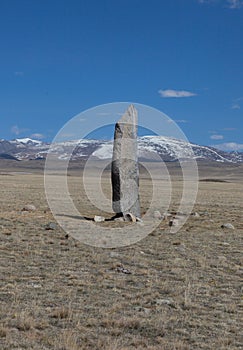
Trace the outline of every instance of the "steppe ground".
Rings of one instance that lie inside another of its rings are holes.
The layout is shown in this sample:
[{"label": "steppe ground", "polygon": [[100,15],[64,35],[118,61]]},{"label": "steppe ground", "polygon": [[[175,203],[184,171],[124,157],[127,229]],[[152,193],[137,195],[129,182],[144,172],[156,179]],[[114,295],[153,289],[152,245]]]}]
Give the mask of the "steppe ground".
[{"label": "steppe ground", "polygon": [[[0,203],[1,274],[0,289],[1,316],[0,333],[0,346],[1,350],[24,349],[39,350],[43,349],[66,350],[89,349],[95,350],[156,349],[174,350],[199,349],[243,349],[242,274],[243,190],[243,166],[199,163],[200,178],[198,196],[193,211],[200,215],[191,215],[184,227],[172,235],[167,219],[163,221],[149,236],[135,244],[127,247],[110,249],[97,248],[85,245],[68,235],[57,224],[53,230],[46,230],[48,223],[55,221],[45,199],[42,165],[36,162],[2,162],[0,173],[1,192]],[[80,182],[81,171],[74,166],[69,173],[68,180],[73,197],[81,214],[90,217],[103,214],[88,202]],[[181,181],[176,164],[168,164],[173,180],[173,193],[170,211],[176,211],[180,199]],[[141,194],[142,212],[149,206],[151,184],[145,173],[141,173]],[[105,193],[110,194],[110,179],[107,171],[102,181]],[[36,211],[21,211],[26,204],[35,204]],[[220,228],[225,223],[234,224],[234,230]],[[118,225],[111,221],[99,225]],[[112,214],[104,213],[107,218]]]}]

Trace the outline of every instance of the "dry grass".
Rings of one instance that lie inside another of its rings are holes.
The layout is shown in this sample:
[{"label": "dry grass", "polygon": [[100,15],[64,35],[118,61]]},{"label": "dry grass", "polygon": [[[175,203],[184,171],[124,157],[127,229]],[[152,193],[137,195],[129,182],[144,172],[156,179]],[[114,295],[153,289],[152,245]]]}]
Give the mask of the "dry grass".
[{"label": "dry grass", "polygon": [[[191,217],[184,227],[175,234],[171,234],[165,221],[147,238],[132,246],[116,249],[103,249],[86,246],[70,237],[67,239],[64,232],[58,227],[52,231],[45,230],[45,224],[54,220],[45,200],[42,174],[1,176],[0,223],[1,254],[0,307],[1,322],[0,327],[0,348],[4,350],[14,349],[49,350],[104,349],[108,350],[145,349],[185,350],[192,349],[242,349],[242,249],[241,241],[243,230],[243,183],[237,175],[237,168],[232,177],[229,172],[224,173],[227,182],[200,182],[200,188],[195,210],[201,214],[199,218]],[[90,205],[79,187],[79,178],[73,173],[69,180],[77,204],[84,215],[93,216],[100,213]],[[149,194],[149,181],[144,178],[140,182],[143,199],[142,206],[145,211]],[[175,182],[171,209],[177,208],[181,182]],[[28,203],[36,205],[36,212],[21,212],[22,207]],[[235,226],[235,230],[222,230],[220,225],[229,221]],[[132,272],[128,275],[117,272],[116,266],[123,266]],[[214,168],[205,172],[205,178],[213,178],[215,174]],[[109,183],[104,180],[104,188],[109,194]]]}]

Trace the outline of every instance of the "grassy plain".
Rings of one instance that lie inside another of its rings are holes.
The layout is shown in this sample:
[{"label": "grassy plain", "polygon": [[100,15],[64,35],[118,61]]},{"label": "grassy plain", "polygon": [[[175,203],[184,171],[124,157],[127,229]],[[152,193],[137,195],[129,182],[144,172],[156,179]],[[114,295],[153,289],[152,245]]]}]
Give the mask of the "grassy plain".
[{"label": "grassy plain", "polygon": [[[39,350],[43,349],[66,350],[91,349],[123,350],[127,349],[172,350],[203,349],[242,349],[243,308],[242,289],[243,179],[243,166],[208,164],[199,164],[200,176],[198,196],[194,209],[200,216],[190,216],[183,228],[173,235],[166,219],[148,236],[134,245],[122,248],[106,249],[87,246],[69,236],[57,225],[55,230],[46,230],[46,224],[55,221],[46,201],[41,163],[27,163],[2,162],[0,173],[0,238],[1,242],[0,293],[0,346],[1,350],[24,349]],[[91,216],[102,214],[88,200],[80,183],[81,171],[74,165],[69,174],[68,180],[73,198],[82,215]],[[180,199],[181,183],[177,164],[169,164],[169,170],[172,175],[173,191],[170,211],[176,211]],[[144,172],[141,176],[141,196],[142,210],[146,211],[151,195],[151,182]],[[103,190],[110,196],[110,181],[108,171],[102,178]],[[36,212],[21,211],[25,204],[35,204]],[[235,230],[221,229],[223,223],[234,224]],[[131,274],[122,273],[118,267],[125,267]],[[116,225],[108,221],[105,225]]]}]

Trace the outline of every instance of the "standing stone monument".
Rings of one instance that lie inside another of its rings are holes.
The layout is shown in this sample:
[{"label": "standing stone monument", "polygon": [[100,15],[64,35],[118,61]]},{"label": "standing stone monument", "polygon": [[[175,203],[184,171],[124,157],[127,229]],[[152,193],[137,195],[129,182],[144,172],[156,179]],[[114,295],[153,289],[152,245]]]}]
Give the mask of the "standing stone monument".
[{"label": "standing stone monument", "polygon": [[139,183],[139,174],[137,150],[137,111],[133,105],[130,105],[125,113],[115,126],[113,152],[111,176],[112,176],[112,188],[113,194],[112,199],[113,209],[117,216],[122,216],[124,217],[129,213],[140,219]]}]

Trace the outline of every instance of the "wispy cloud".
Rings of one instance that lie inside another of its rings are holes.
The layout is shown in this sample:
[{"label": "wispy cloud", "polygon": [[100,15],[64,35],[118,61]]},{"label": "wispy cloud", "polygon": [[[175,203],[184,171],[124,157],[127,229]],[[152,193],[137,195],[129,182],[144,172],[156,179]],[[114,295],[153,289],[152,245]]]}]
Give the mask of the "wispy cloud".
[{"label": "wispy cloud", "polygon": [[175,122],[180,123],[188,123],[188,120],[182,119],[178,119],[176,120],[175,121]]},{"label": "wispy cloud", "polygon": [[226,0],[198,0],[199,3],[204,4],[211,4],[218,3]]},{"label": "wispy cloud", "polygon": [[242,7],[243,5],[243,1],[241,0],[228,0],[227,3],[228,3],[228,7],[232,9],[238,9]]},{"label": "wispy cloud", "polygon": [[15,76],[19,76],[20,77],[24,76],[24,72],[22,71],[15,71],[14,74]]},{"label": "wispy cloud", "polygon": [[13,127],[12,125],[10,132],[11,130],[11,133],[17,136],[26,132],[30,130],[26,128],[21,128],[17,126],[19,125],[14,125]]},{"label": "wispy cloud", "polygon": [[215,0],[198,0],[199,3],[210,3],[215,2]]},{"label": "wispy cloud", "polygon": [[198,2],[202,4],[207,3],[219,3],[226,7],[230,8],[231,9],[241,9],[239,8],[243,7],[243,0],[198,0]]},{"label": "wispy cloud", "polygon": [[231,110],[232,109],[237,109],[235,110],[239,109],[237,110],[241,109],[241,101],[243,101],[243,97],[239,97],[232,100]]},{"label": "wispy cloud", "polygon": [[243,150],[243,144],[241,144],[233,142],[228,142],[230,143],[224,143],[216,145],[212,145],[212,147],[214,147],[223,151],[238,151],[242,152]]},{"label": "wispy cloud", "polygon": [[224,139],[224,136],[223,135],[215,134],[216,135],[212,135],[209,137],[213,140],[220,140]]},{"label": "wispy cloud", "polygon": [[162,98],[182,98],[195,96],[198,94],[189,91],[183,90],[179,90],[168,89],[164,90],[159,90],[158,92]]},{"label": "wispy cloud", "polygon": [[226,127],[228,128],[223,128],[224,131],[233,131],[238,130],[236,128],[232,127]]},{"label": "wispy cloud", "polygon": [[29,137],[32,138],[40,140],[45,138],[45,136],[43,134],[39,133],[34,133]]},{"label": "wispy cloud", "polygon": [[168,118],[167,123],[171,124],[176,123],[188,123],[188,121],[184,119],[169,119]]},{"label": "wispy cloud", "polygon": [[108,116],[112,114],[109,112],[98,112],[97,115],[100,116]]},{"label": "wispy cloud", "polygon": [[240,109],[241,108],[239,104],[237,103],[233,103],[231,108],[234,109]]}]

